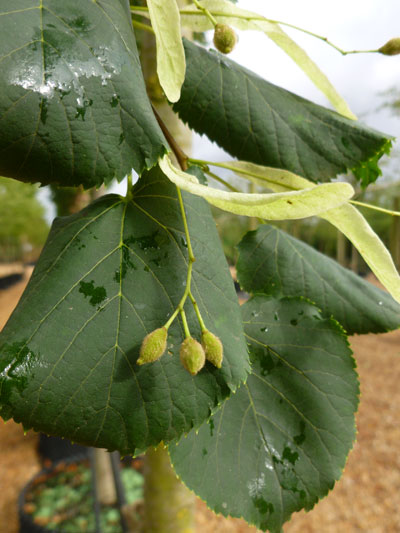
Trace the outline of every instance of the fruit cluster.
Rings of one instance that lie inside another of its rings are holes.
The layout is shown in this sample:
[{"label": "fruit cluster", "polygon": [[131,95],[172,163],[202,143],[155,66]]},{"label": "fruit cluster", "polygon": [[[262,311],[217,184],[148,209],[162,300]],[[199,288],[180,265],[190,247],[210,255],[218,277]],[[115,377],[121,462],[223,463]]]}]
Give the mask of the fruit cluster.
[{"label": "fruit cluster", "polygon": [[[221,368],[223,357],[223,347],[219,338],[205,328],[202,333],[201,344],[191,336],[186,337],[182,343],[180,349],[180,360],[185,369],[192,375],[196,375],[203,367],[206,360],[210,361],[216,368]],[[140,355],[136,363],[140,365],[153,362],[159,359],[164,353],[167,347],[168,329],[164,326],[153,331],[146,336],[143,341],[140,350]]]}]

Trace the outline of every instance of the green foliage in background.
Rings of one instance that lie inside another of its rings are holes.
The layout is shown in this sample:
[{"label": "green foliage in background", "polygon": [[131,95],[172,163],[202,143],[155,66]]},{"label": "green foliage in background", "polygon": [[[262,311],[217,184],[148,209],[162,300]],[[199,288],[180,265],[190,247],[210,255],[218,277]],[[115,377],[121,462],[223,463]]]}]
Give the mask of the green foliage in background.
[{"label": "green foliage in background", "polygon": [[[49,229],[48,225],[45,219],[45,210],[42,204],[37,200],[37,187],[27,184],[5,178],[0,178],[0,260],[5,261],[13,259],[23,259],[23,253],[22,246],[27,245],[36,248],[41,247],[45,242]],[[9,248],[12,248],[12,252],[13,257],[8,256],[10,252]]]}]

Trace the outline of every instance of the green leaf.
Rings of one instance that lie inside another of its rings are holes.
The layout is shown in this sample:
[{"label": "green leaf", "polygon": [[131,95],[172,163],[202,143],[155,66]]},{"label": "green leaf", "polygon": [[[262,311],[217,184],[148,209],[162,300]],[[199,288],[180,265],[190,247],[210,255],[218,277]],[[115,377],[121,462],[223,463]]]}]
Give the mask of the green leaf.
[{"label": "green leaf", "polygon": [[[228,0],[202,0],[202,6],[208,9],[219,23],[230,25],[242,30],[260,31],[264,33],[289,55],[310,79],[319,90],[321,90],[338,112],[351,119],[357,119],[344,100],[338,93],[326,76],[310,58],[305,51],[282,30],[279,24],[267,19],[256,13],[233,6]],[[192,15],[195,8],[194,4],[186,7],[182,12],[182,26],[186,26],[198,32],[202,32],[213,28],[212,23],[203,15]]]},{"label": "green leaf", "polygon": [[261,217],[270,220],[296,219],[308,217],[318,214],[342,204],[355,194],[351,184],[341,182],[324,184],[316,186],[312,183],[310,188],[292,192],[261,194],[229,192],[199,184],[196,179],[181,171],[173,166],[168,156],[164,156],[159,162],[160,167],[166,176],[181,189],[204,198],[213,205],[221,209],[240,215]]},{"label": "green leaf", "polygon": [[160,83],[167,97],[170,102],[176,102],[180,97],[181,87],[185,77],[185,55],[182,42],[179,7],[176,0],[148,0],[147,3],[152,26],[155,32],[157,48],[157,71]]},{"label": "green leaf", "polygon": [[[12,417],[26,427],[65,437],[84,444],[118,450],[123,454],[134,453],[162,441],[167,442],[203,422],[215,406],[228,396],[248,374],[248,358],[237,298],[209,208],[203,200],[184,193],[184,202],[196,261],[193,268],[192,289],[207,328],[222,339],[225,355],[221,371],[208,363],[197,376],[191,377],[179,362],[179,347],[184,338],[183,325],[176,319],[169,330],[167,351],[158,361],[140,366],[136,364],[143,339],[149,332],[163,326],[179,302],[185,289],[188,263],[187,245],[175,186],[168,181],[157,168],[144,174],[135,187],[131,202],[114,194],[103,197],[78,214],[56,220],[33,276],[17,308],[0,336],[0,414],[5,418]],[[192,336],[200,339],[201,331],[190,300],[185,307]]]},{"label": "green leaf", "polygon": [[82,184],[89,187],[122,178],[134,168],[139,174],[145,169],[152,167],[160,156],[167,152],[168,146],[154,116],[146,93],[132,26],[126,8],[120,0],[105,0],[78,2],[71,0],[19,0],[15,2],[0,0],[0,18],[2,30],[0,40],[0,174],[25,181],[60,184],[66,186]]},{"label": "green leaf", "polygon": [[367,161],[391,143],[388,137],[267,82],[255,74],[216,52],[211,52],[184,40],[187,63],[187,70],[181,98],[174,106],[179,115],[192,128],[216,142],[234,157],[262,165],[289,170],[315,181],[329,181],[336,175],[358,166],[362,161],[367,165]]},{"label": "green leaf", "polygon": [[[394,264],[390,254],[383,243],[360,212],[350,204],[346,203],[339,207],[327,211],[318,215],[335,226],[352,242],[376,276],[390,293],[396,301],[400,302],[400,277]],[[235,171],[240,176],[279,193],[290,190],[301,190],[312,186],[311,182],[294,174],[282,171],[278,171],[268,168],[241,161],[232,161],[227,164],[223,163],[219,165]]]},{"label": "green leaf", "polygon": [[340,476],[355,436],[355,412],[357,408],[359,390],[354,361],[345,337],[337,323],[329,319],[323,319],[317,309],[309,303],[296,299],[276,300],[260,294],[242,306],[246,334],[250,347],[252,374],[247,381],[196,434],[192,432],[175,446],[169,447],[173,464],[178,476],[216,512],[242,518],[263,530],[279,533],[283,523],[289,519],[292,513],[303,508],[308,510],[331,489]]},{"label": "green leaf", "polygon": [[381,150],[374,155],[368,160],[366,164],[361,163],[352,169],[354,176],[360,181],[362,188],[366,188],[370,183],[374,183],[382,173],[382,172],[379,166],[379,162],[380,158],[384,155],[389,155],[392,145],[393,144],[389,143],[384,145]]},{"label": "green leaf", "polygon": [[190,165],[186,171],[186,173],[191,174],[189,175],[195,176],[199,183],[206,186],[208,185],[208,180],[206,175],[202,169],[202,168],[196,165]]},{"label": "green leaf", "polygon": [[333,316],[346,330],[350,334],[379,333],[400,328],[400,305],[388,294],[341,266],[335,261],[304,243],[282,231],[269,225],[262,225],[255,231],[247,233],[239,245],[239,257],[237,265],[238,280],[245,290],[252,293],[279,294],[287,296],[302,296],[311,300],[321,309],[325,317]]}]

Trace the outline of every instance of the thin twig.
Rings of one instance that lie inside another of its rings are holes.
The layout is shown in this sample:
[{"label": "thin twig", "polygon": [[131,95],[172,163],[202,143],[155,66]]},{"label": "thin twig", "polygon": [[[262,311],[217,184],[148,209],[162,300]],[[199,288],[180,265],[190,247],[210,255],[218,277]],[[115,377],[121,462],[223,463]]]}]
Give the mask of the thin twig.
[{"label": "thin twig", "polygon": [[188,166],[188,157],[183,151],[177,143],[175,139],[170,132],[160,116],[154,106],[152,104],[153,111],[160,127],[166,138],[172,150],[173,151],[180,166],[183,171],[187,170]]}]

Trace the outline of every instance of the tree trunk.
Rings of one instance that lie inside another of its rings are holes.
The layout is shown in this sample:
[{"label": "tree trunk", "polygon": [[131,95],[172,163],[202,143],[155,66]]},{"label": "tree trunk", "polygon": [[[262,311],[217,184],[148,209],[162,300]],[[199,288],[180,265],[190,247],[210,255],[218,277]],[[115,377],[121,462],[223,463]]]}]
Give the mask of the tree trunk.
[{"label": "tree trunk", "polygon": [[156,449],[151,448],[146,451],[144,473],[145,477],[144,498],[144,514],[143,533],[194,533],[194,507],[195,503],[194,496],[179,480],[172,468],[167,450],[161,443]]},{"label": "tree trunk", "polygon": [[[143,533],[194,533],[194,513],[195,497],[178,479],[171,465],[168,453],[165,447],[161,444],[155,449],[149,448],[146,453],[144,461],[144,474],[145,478],[143,524]],[[186,154],[190,154],[192,141],[191,131],[180,121],[167,102],[159,84],[156,72],[156,50],[154,37],[145,32],[141,39],[141,60],[148,93],[151,100],[159,115],[178,144]],[[186,0],[177,0],[180,6],[187,4]]]},{"label": "tree trunk", "polygon": [[83,190],[83,187],[60,187],[56,185],[50,185],[52,199],[56,206],[57,216],[67,216],[78,212],[82,209],[87,206],[91,199],[91,192]]},{"label": "tree trunk", "polygon": [[339,230],[337,233],[337,243],[336,256],[337,260],[341,266],[345,267],[347,266],[346,251],[346,247],[347,243],[346,238]]},{"label": "tree trunk", "polygon": [[356,274],[358,274],[359,270],[359,254],[355,246],[352,243],[351,248],[351,270]]},{"label": "tree trunk", "polygon": [[96,471],[96,486],[99,502],[104,505],[113,505],[116,501],[116,492],[109,452],[107,450],[94,448],[95,467]]}]

